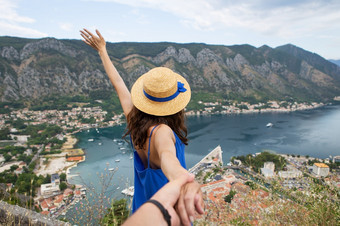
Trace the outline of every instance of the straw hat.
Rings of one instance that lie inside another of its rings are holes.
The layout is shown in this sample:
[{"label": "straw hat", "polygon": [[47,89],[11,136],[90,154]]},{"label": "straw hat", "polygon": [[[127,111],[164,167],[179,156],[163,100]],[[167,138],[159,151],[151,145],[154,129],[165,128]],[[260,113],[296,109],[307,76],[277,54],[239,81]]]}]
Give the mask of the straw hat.
[{"label": "straw hat", "polygon": [[169,69],[164,67],[157,67],[152,69],[148,72],[139,77],[134,84],[131,90],[132,101],[135,107],[141,111],[151,115],[161,116],[165,116],[174,114],[182,110],[189,103],[191,96],[191,90],[189,85],[185,78]]}]

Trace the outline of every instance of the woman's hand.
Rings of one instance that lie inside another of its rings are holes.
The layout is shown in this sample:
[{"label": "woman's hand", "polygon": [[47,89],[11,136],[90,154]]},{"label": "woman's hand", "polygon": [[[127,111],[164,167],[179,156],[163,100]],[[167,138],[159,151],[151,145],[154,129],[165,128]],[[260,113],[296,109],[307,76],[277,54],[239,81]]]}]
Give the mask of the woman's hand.
[{"label": "woman's hand", "polygon": [[195,213],[195,209],[198,214],[204,214],[204,206],[203,195],[201,191],[201,187],[200,184],[195,181],[186,184],[182,187],[180,196],[178,200],[177,205],[176,211],[180,218],[182,223],[185,225],[190,225],[190,222],[193,222]]},{"label": "woman's hand", "polygon": [[91,32],[84,28],[84,29],[79,32],[81,32],[81,36],[85,39],[83,41],[88,45],[99,52],[100,52],[106,48],[106,43],[104,39],[98,30],[96,30],[98,37],[97,36],[92,34]]},{"label": "woman's hand", "polygon": [[[156,199],[158,201],[163,204],[163,205],[168,211],[171,216],[171,225],[180,225],[180,219],[178,215],[176,212],[174,207],[180,196],[182,186],[185,186],[185,184],[193,182],[195,176],[191,174],[187,173],[182,175],[176,179],[168,183],[153,196],[152,199]],[[191,223],[187,224],[185,225],[191,225],[189,224]]]}]

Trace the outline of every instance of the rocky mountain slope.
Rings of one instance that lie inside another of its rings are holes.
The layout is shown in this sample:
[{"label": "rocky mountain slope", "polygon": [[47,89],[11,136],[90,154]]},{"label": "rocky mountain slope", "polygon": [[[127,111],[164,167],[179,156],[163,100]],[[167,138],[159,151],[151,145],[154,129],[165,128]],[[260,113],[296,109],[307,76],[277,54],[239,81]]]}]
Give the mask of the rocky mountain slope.
[{"label": "rocky mountain slope", "polygon": [[[229,46],[200,44],[156,43],[107,43],[109,55],[120,73],[130,87],[138,76],[157,66],[163,66],[171,68],[186,77],[191,85],[194,93],[207,92],[221,95],[226,98],[248,98],[260,100],[271,99],[283,99],[292,98],[300,100],[328,100],[340,95],[340,67],[326,60],[319,56],[292,45],[287,45],[274,48],[263,46],[258,48],[248,45],[239,45]],[[9,101],[24,99],[30,100],[52,95],[67,95],[88,94],[92,91],[99,90],[106,90],[111,93],[112,87],[104,71],[97,53],[79,40],[58,40],[53,38],[35,39],[26,39],[10,37],[0,37],[0,101]]]},{"label": "rocky mountain slope", "polygon": [[336,60],[330,59],[329,61],[339,66],[340,66],[340,60]]}]

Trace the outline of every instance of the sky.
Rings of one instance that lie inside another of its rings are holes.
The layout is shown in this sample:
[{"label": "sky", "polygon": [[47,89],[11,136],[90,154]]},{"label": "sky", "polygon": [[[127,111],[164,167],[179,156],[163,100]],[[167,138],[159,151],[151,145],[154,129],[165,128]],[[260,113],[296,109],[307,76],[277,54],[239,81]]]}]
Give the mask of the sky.
[{"label": "sky", "polygon": [[275,47],[289,43],[318,54],[327,59],[340,59],[340,0],[188,0],[0,0],[0,36],[11,36],[31,38],[54,37],[60,39],[80,39],[79,30],[86,27],[91,30],[98,29],[108,42],[159,42],[164,41],[182,43],[201,43],[225,45],[248,44],[258,47],[265,45]]}]

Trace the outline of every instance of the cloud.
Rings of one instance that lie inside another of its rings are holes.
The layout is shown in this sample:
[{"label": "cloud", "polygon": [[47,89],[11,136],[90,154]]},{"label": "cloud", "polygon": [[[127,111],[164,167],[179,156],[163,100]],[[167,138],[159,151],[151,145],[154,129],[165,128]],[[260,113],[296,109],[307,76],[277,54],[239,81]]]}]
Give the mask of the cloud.
[{"label": "cloud", "polygon": [[35,22],[35,20],[31,18],[22,16],[19,16],[15,10],[16,6],[14,3],[14,2],[6,0],[0,0],[0,20],[5,20],[13,22],[18,22],[31,23]]},{"label": "cloud", "polygon": [[17,6],[13,0],[0,0],[0,35],[20,36],[23,37],[44,37],[48,35],[44,33],[21,25],[23,23],[27,24],[31,24],[35,22],[36,21],[32,18],[19,15],[16,11]]},{"label": "cloud", "polygon": [[16,25],[2,22],[1,20],[0,22],[0,35],[12,36],[25,37],[35,38],[42,37],[47,37],[48,35],[42,32],[32,29],[21,26]]},{"label": "cloud", "polygon": [[62,30],[67,31],[73,31],[74,29],[74,25],[70,23],[60,23],[59,26]]},{"label": "cloud", "polygon": [[166,12],[175,15],[186,26],[201,30],[213,30],[233,28],[237,28],[244,29],[267,36],[279,36],[284,38],[288,38],[299,35],[301,36],[312,33],[312,34],[327,29],[340,29],[340,1],[334,0],[302,0],[298,1],[294,0],[280,0],[276,1],[260,0],[241,0],[237,1],[229,0],[170,0],[166,1],[152,0],[93,0],[91,1],[109,2],[113,2],[130,6],[136,8],[149,8]]}]

